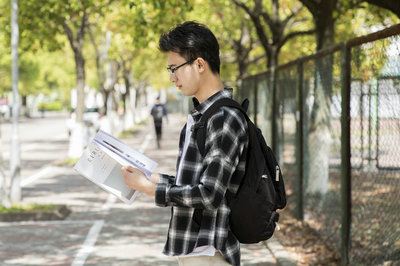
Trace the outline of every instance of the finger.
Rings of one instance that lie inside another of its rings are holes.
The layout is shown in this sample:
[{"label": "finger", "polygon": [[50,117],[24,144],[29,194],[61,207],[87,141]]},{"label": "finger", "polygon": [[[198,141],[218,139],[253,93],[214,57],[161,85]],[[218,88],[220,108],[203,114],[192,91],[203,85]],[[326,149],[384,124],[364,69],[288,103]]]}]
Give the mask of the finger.
[{"label": "finger", "polygon": [[123,166],[124,170],[129,172],[133,173],[137,171],[137,168],[135,168],[129,165],[125,166]]}]

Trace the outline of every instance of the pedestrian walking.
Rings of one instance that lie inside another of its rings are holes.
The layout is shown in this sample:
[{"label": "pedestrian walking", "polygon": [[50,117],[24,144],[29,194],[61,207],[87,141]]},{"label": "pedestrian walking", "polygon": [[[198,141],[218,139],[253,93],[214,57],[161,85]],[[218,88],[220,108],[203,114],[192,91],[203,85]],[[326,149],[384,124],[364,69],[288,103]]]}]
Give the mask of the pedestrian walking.
[{"label": "pedestrian walking", "polygon": [[46,108],[44,104],[43,104],[40,106],[41,118],[44,118],[45,114]]},{"label": "pedestrian walking", "polygon": [[168,70],[170,74],[170,81],[174,83],[184,96],[194,96],[193,100],[195,108],[189,113],[187,122],[181,132],[179,146],[179,155],[177,163],[176,176],[153,173],[149,181],[142,172],[129,166],[121,168],[126,184],[132,188],[154,196],[156,205],[162,207],[171,207],[172,209],[167,239],[163,253],[170,256],[176,256],[180,265],[240,265],[240,243],[230,229],[228,219],[230,210],[225,196],[228,191],[235,194],[244,175],[248,140],[246,119],[239,110],[229,107],[223,107],[210,117],[206,125],[207,130],[204,156],[198,149],[192,129],[196,126],[202,115],[214,102],[222,98],[232,98],[232,89],[224,88],[220,76],[219,45],[213,33],[204,25],[190,21],[178,25],[170,31],[161,36],[159,42],[159,49],[168,55]]},{"label": "pedestrian walking", "polygon": [[157,146],[159,149],[162,145],[160,144],[162,136],[162,127],[163,117],[165,116],[168,122],[168,120],[167,111],[164,105],[160,102],[160,98],[158,97],[157,96],[155,103],[152,108],[150,112],[153,118],[156,136]]}]

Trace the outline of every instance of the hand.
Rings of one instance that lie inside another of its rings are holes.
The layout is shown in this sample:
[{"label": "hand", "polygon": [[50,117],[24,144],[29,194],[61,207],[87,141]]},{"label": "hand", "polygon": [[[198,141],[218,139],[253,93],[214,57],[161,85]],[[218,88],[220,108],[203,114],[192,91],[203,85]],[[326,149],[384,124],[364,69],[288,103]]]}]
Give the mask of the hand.
[{"label": "hand", "polygon": [[124,166],[120,169],[124,177],[124,181],[126,185],[135,190],[141,191],[149,195],[155,195],[155,184],[154,184],[147,179],[145,174],[139,170],[131,166]]}]

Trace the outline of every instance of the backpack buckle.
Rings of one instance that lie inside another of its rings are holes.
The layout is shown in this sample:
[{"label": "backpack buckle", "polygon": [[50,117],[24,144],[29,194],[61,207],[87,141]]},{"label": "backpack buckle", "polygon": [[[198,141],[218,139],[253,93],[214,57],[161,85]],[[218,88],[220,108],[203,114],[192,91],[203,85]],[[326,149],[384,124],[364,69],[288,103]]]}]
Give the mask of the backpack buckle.
[{"label": "backpack buckle", "polygon": [[205,126],[205,123],[203,122],[199,122],[191,126],[190,130],[192,131],[190,132],[194,132],[194,131]]}]

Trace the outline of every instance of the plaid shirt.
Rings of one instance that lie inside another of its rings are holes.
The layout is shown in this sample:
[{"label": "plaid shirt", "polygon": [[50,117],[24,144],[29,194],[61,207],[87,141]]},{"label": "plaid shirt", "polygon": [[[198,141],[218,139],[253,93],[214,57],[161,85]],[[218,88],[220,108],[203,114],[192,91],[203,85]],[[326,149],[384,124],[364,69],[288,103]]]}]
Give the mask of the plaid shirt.
[{"label": "plaid shirt", "polygon": [[[182,155],[186,129],[186,124],[181,132],[179,146],[179,154],[177,164],[177,171],[180,171],[180,185],[175,184],[177,179],[173,176],[161,175],[161,182],[156,185],[156,192],[155,201],[157,206],[172,206],[172,211],[167,241],[164,248],[164,254],[172,256],[181,256],[190,253],[197,247],[211,245],[221,252],[225,259],[233,265],[240,265],[240,244],[229,228],[229,209],[225,195],[227,190],[235,194],[245,171],[245,163],[248,140],[246,119],[239,110],[229,107],[223,107],[208,119],[207,126],[207,133],[205,143],[205,154],[202,158],[197,146],[194,134],[192,134],[184,159]],[[232,97],[232,89],[225,89],[218,92],[196,107],[191,113],[195,123],[199,121],[202,115],[209,106],[217,100],[224,97]]]}]

